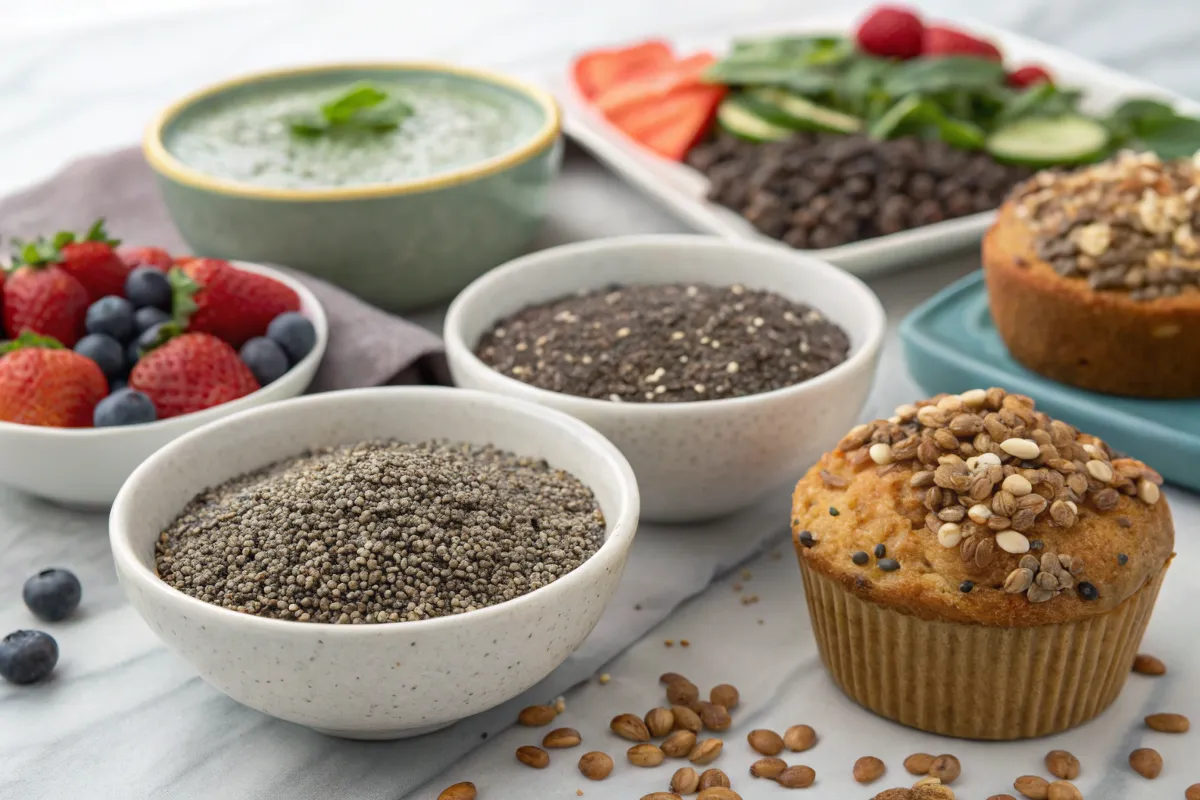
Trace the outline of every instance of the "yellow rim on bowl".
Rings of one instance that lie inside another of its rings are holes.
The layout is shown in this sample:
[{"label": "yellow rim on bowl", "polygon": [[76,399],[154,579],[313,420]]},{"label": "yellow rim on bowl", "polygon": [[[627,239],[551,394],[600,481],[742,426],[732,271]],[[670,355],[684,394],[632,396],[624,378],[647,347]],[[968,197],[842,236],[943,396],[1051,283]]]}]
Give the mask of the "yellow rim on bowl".
[{"label": "yellow rim on bowl", "polygon": [[[253,73],[212,85],[187,95],[162,110],[150,123],[143,141],[143,155],[155,171],[181,184],[232,196],[289,201],[321,201],[367,199],[401,195],[454,186],[500,172],[530,159],[553,144],[561,129],[561,116],[557,102],[551,94],[533,85],[497,72],[433,62],[345,62],[317,66],[280,69]],[[387,183],[324,189],[289,189],[258,186],[217,177],[183,164],[166,149],[162,137],[163,128],[187,108],[199,101],[232,89],[268,79],[314,74],[373,69],[387,71],[413,71],[451,74],[514,90],[532,100],[542,109],[545,119],[541,128],[528,140],[513,150],[468,166],[425,178]]]}]

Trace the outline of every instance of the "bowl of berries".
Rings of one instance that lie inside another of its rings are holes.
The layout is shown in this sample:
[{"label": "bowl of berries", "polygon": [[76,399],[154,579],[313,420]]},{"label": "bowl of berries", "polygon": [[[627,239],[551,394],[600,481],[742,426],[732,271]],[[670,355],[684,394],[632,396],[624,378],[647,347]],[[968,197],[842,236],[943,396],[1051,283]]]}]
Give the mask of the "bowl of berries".
[{"label": "bowl of berries", "polygon": [[124,481],[149,454],[180,435],[222,416],[304,393],[317,370],[328,340],[328,324],[318,300],[307,288],[281,271],[255,264],[206,258],[176,257],[157,247],[119,247],[99,223],[81,237],[66,233],[19,244],[9,267],[0,272],[0,437],[0,484],[64,504],[95,508],[110,504]]}]

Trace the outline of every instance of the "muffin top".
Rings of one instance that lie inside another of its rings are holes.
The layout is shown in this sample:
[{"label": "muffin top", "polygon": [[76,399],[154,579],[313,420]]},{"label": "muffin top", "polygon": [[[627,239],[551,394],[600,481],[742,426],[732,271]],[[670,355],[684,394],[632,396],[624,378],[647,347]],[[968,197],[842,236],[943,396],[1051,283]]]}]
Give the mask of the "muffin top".
[{"label": "muffin top", "polygon": [[1030,626],[1073,620],[1110,610],[1128,598],[1160,571],[1172,556],[1174,536],[1170,510],[1160,494],[1161,476],[1140,461],[1119,456],[1103,442],[1037,410],[1030,398],[995,388],[937,397],[897,408],[894,417],[857,426],[798,483],[793,498],[793,537],[799,557],[811,568],[834,579],[854,594],[924,618],[1002,626]]},{"label": "muffin top", "polygon": [[1124,153],[1111,160],[1073,171],[1044,170],[1015,188],[1002,213],[1003,221],[1014,217],[1026,227],[1031,252],[1057,275],[1099,292],[1119,292],[1138,302],[1200,293],[1200,152],[1195,157],[1164,162],[1152,153]]}]

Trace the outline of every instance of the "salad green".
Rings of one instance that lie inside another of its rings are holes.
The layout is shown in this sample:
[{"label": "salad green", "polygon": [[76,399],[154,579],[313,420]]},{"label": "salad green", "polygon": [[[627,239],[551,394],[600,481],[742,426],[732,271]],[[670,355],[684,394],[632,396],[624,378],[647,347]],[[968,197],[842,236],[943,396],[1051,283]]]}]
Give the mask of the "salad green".
[{"label": "salad green", "polygon": [[998,61],[972,56],[922,57],[901,62],[860,52],[852,40],[839,36],[787,36],[737,41],[727,57],[708,68],[704,79],[736,89],[724,102],[734,109],[718,115],[718,123],[734,134],[760,141],[787,137],[789,130],[819,130],[848,133],[864,130],[872,137],[883,139],[909,135],[940,139],[960,149],[985,149],[998,158],[1037,167],[1098,161],[1127,146],[1150,151],[1167,160],[1200,152],[1200,119],[1184,116],[1165,103],[1151,99],[1130,99],[1106,115],[1093,115],[1083,109],[1083,92],[1043,82],[1024,89],[1007,85],[1005,67]]}]

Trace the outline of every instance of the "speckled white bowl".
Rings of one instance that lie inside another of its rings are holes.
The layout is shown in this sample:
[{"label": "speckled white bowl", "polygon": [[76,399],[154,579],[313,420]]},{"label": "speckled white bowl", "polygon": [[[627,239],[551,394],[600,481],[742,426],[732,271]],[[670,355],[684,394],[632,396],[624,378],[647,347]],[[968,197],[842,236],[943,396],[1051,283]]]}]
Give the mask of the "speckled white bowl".
[{"label": "speckled white bowl", "polygon": [[[456,385],[529,400],[570,414],[592,425],[621,449],[633,467],[642,491],[642,519],[665,522],[696,521],[731,512],[796,478],[856,422],[872,383],[885,329],[885,314],[875,294],[859,279],[818,259],[773,244],[723,240],[709,237],[660,235],[619,237],[557,247],[517,259],[482,276],[465,289],[451,305],[443,328],[449,364]],[[617,403],[568,395],[537,388],[493,370],[473,354],[478,341],[497,321],[527,306],[578,292],[615,284],[697,282],[719,285],[743,284],[810,304],[844,329],[852,342],[848,359],[834,369],[795,386],[747,397],[672,404]]]},{"label": "speckled white bowl", "polygon": [[135,426],[73,429],[41,427],[0,422],[0,483],[68,506],[84,508],[104,508],[111,504],[122,484],[142,461],[160,447],[181,435],[205,424],[244,410],[302,394],[309,386],[319,366],[328,342],[328,323],[323,309],[316,297],[302,284],[278,270],[252,263],[234,261],[236,267],[277,279],[296,291],[301,300],[301,312],[312,321],[317,333],[317,341],[312,351],[280,379],[242,398],[200,412]]},{"label": "speckled white bowl", "polygon": [[[183,436],[154,454],[133,473],[118,495],[110,516],[111,547],[118,577],[135,609],[169,647],[191,663],[206,681],[239,702],[270,715],[342,737],[382,740],[417,735],[494,707],[533,686],[560,664],[589,634],[615,591],[636,531],[640,498],[633,472],[616,448],[590,427],[569,416],[519,400],[478,392],[441,388],[381,388],[319,394],[240,413]],[[465,614],[416,622],[346,626],[265,619],[208,604],[169,587],[156,576],[153,551],[159,534],[196,494],[208,487],[308,449],[382,438],[418,441],[440,438],[495,446],[546,461],[575,475],[592,489],[607,519],[606,541],[594,556],[557,581],[514,600]]]}]

